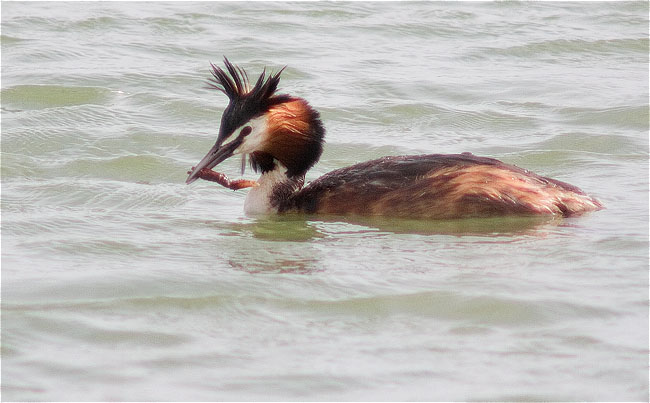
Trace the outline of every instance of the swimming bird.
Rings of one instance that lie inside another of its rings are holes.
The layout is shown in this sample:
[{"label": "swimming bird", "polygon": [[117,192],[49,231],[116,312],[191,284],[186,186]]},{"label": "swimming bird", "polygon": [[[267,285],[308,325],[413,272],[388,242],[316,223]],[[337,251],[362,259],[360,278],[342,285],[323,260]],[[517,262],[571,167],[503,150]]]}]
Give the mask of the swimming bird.
[{"label": "swimming bird", "polygon": [[[326,174],[305,186],[305,175],[319,159],[323,150],[325,130],[319,114],[304,98],[276,93],[283,69],[267,76],[265,68],[252,86],[245,70],[224,58],[225,70],[211,63],[211,77],[207,85],[225,94],[229,102],[222,115],[216,143],[199,163],[188,172],[187,185],[198,179],[212,181],[232,190],[250,188],[243,207],[247,214],[294,213],[400,217],[424,219],[450,219],[470,217],[489,217],[511,215],[546,215],[573,216],[603,208],[602,204],[573,185],[538,175],[527,170],[490,158],[476,156],[470,153],[389,156],[339,169]],[[253,171],[262,173],[258,180],[231,180],[224,174],[211,169],[233,155],[242,155],[242,175],[248,158]]]}]

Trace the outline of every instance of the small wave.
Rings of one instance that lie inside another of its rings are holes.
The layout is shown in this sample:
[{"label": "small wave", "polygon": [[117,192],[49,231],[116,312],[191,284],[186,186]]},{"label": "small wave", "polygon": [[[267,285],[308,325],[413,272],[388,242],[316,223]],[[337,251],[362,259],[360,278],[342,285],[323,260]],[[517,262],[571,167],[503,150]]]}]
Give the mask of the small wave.
[{"label": "small wave", "polygon": [[528,152],[527,154],[536,153],[536,154],[545,153],[551,151],[568,154],[584,155],[586,153],[593,153],[603,155],[621,155],[629,158],[632,155],[647,155],[642,138],[636,139],[632,137],[628,136],[609,134],[590,134],[582,132],[570,132],[548,137],[538,142],[532,147],[535,151]]},{"label": "small wave", "polygon": [[[483,295],[466,295],[448,291],[428,291],[405,294],[387,295],[380,295],[327,300],[319,299],[256,295],[215,294],[211,293],[193,296],[172,296],[166,295],[136,296],[141,292],[133,288],[131,297],[124,295],[117,298],[97,298],[92,302],[86,299],[61,300],[57,303],[49,303],[47,309],[67,310],[72,309],[104,309],[108,307],[120,307],[148,311],[154,308],[175,309],[212,309],[223,308],[261,313],[270,311],[308,311],[310,316],[345,316],[381,318],[406,315],[416,317],[431,318],[460,323],[464,326],[474,325],[511,326],[526,326],[568,321],[578,318],[605,318],[616,314],[616,312],[598,305],[590,305],[545,299],[539,300]],[[37,311],[45,308],[40,302],[8,304],[3,308],[13,311]],[[104,283],[98,288],[106,288]],[[457,331],[456,327],[450,331]]]},{"label": "small wave", "polygon": [[481,48],[471,56],[491,58],[495,55],[513,57],[528,58],[543,55],[586,55],[590,54],[599,55],[622,54],[620,53],[630,52],[647,54],[647,51],[649,43],[647,38],[626,38],[620,39],[597,40],[593,41],[578,39],[560,39],[548,40],[513,46],[503,48],[491,47],[487,47]]},{"label": "small wave", "polygon": [[6,106],[23,110],[52,108],[90,104],[102,104],[106,102],[110,95],[110,91],[106,89],[97,87],[62,86],[52,85],[18,85],[2,90],[1,94],[3,103],[3,107]]},{"label": "small wave", "polygon": [[[62,169],[61,173],[65,175],[111,179],[120,181],[137,182],[148,182],[161,180],[162,172],[167,172],[173,163],[160,156],[151,154],[149,155],[128,155],[116,156],[105,158],[81,158],[69,161],[65,165]],[[180,175],[184,174],[183,168],[177,170]]]},{"label": "small wave", "polygon": [[568,302],[542,300],[538,301],[490,296],[467,296],[449,292],[430,291],[411,294],[378,296],[329,301],[307,301],[300,304],[306,309],[322,314],[382,316],[407,315],[434,317],[444,320],[459,321],[482,324],[501,325],[527,325],[588,317],[605,317],[614,314],[612,311],[599,307],[567,303]]},{"label": "small wave", "polygon": [[604,126],[636,129],[642,131],[647,136],[649,117],[648,105],[637,106],[632,105],[630,106],[621,106],[606,108],[580,108],[572,107],[564,108],[559,110],[559,115],[567,120],[569,124],[578,125]]},{"label": "small wave", "polygon": [[0,42],[3,46],[10,45],[18,43],[23,42],[26,40],[21,38],[10,36],[4,35],[0,35]]}]

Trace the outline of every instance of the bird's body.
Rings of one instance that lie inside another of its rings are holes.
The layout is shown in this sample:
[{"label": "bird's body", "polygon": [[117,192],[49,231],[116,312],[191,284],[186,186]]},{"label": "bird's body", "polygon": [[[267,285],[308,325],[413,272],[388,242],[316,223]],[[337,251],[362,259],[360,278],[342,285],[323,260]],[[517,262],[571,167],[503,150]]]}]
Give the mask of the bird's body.
[{"label": "bird's body", "polygon": [[371,215],[386,215],[411,218],[444,219],[471,217],[486,217],[500,215],[537,215],[542,214],[575,215],[598,208],[600,204],[574,186],[529,172],[494,159],[478,157],[468,154],[448,155],[435,154],[407,156],[386,157],[333,171],[312,182],[279,205],[279,211],[295,211],[305,213]]},{"label": "bird's body", "polygon": [[[279,73],[264,80],[264,72],[251,90],[245,72],[225,60],[229,75],[213,65],[214,87],[227,94],[231,100],[223,116],[217,144],[190,173],[188,184],[199,178],[216,182],[232,189],[251,188],[245,203],[245,211],[250,214],[271,213],[289,213],[383,216],[434,219],[515,215],[577,215],[602,208],[600,203],[576,187],[490,158],[478,157],[471,154],[439,154],[386,157],[335,170],[304,186],[305,174],[321,156],[324,131],[319,115],[305,100],[287,95],[274,95],[279,79]],[[253,168],[262,172],[258,182],[241,180],[231,181],[224,175],[210,169],[233,154],[248,156]]]}]

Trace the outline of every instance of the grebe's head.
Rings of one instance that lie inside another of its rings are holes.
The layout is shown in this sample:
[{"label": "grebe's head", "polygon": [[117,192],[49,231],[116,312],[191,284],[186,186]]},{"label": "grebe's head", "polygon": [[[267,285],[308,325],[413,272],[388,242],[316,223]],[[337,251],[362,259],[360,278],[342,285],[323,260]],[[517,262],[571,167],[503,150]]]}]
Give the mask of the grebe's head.
[{"label": "grebe's head", "polygon": [[219,133],[215,145],[197,165],[186,181],[188,184],[197,179],[198,172],[205,168],[210,169],[231,156],[241,154],[245,162],[246,155],[250,156],[251,166],[262,173],[273,170],[280,164],[285,167],[287,177],[302,176],[321,158],[324,130],[318,114],[304,99],[283,95],[275,95],[283,69],[266,77],[266,71],[262,72],[252,89],[246,72],[241,68],[232,64],[224,57],[227,72],[212,64],[212,76],[208,86],[224,93],[229,99],[229,103],[222,115]]}]

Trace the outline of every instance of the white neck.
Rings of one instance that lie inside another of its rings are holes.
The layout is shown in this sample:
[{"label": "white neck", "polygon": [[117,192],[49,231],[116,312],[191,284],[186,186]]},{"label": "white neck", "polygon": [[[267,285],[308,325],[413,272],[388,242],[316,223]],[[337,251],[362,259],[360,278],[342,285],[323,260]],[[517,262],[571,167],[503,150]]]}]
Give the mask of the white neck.
[{"label": "white neck", "polygon": [[278,213],[280,206],[279,202],[284,201],[294,192],[299,190],[303,184],[302,178],[289,178],[286,174],[287,168],[285,167],[276,160],[276,167],[271,171],[266,172],[261,175],[255,187],[251,188],[245,200],[244,209],[245,213],[253,215],[261,214]]}]

